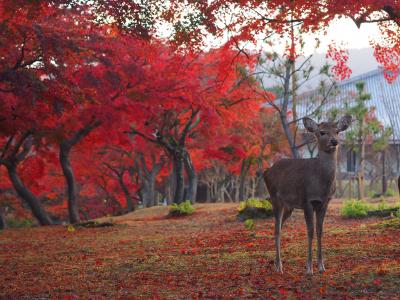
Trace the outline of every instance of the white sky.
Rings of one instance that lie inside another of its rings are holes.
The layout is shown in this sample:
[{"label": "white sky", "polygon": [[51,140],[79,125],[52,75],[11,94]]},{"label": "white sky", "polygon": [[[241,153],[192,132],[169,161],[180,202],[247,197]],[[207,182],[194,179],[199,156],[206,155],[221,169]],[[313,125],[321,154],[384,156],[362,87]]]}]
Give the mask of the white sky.
[{"label": "white sky", "polygon": [[[321,42],[317,50],[315,39],[316,35],[304,37],[305,44],[304,53],[307,56],[314,53],[326,53],[330,44],[334,43],[339,46],[343,46],[344,49],[350,49],[371,48],[370,41],[379,39],[380,33],[377,23],[370,23],[362,24],[359,29],[352,20],[348,18],[341,18],[332,22],[330,26],[328,27],[326,35],[319,34],[318,37]],[[279,53],[284,51],[285,42],[280,39],[276,39],[273,37],[271,41],[273,45],[272,49],[260,40],[260,44],[256,46],[246,43],[243,45],[245,48],[252,49],[260,47],[264,48],[266,51],[273,50]],[[166,38],[171,34],[171,30],[170,25],[160,23],[158,31],[161,37]],[[210,36],[206,40],[207,47],[219,47],[223,41],[214,38]]]},{"label": "white sky", "polygon": [[378,26],[374,23],[362,24],[360,28],[358,28],[353,21],[347,18],[343,18],[337,20],[330,25],[327,31],[327,36],[320,36],[321,44],[318,49],[315,49],[315,43],[313,38],[305,38],[305,54],[311,54],[315,52],[322,53],[326,53],[329,44],[333,41],[338,45],[344,44],[342,45],[348,49],[366,48],[371,47],[370,41],[376,39],[380,35]]}]

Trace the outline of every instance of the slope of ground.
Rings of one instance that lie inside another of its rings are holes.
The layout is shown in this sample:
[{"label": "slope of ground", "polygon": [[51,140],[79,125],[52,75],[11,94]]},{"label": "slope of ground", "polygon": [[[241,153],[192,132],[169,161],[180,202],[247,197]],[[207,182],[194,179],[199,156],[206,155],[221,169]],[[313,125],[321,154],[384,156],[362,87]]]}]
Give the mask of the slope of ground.
[{"label": "slope of ground", "polygon": [[392,299],[400,297],[400,230],[390,229],[380,229],[373,225],[378,219],[356,220],[345,220],[338,215],[339,202],[334,202],[326,219],[324,246],[326,273],[312,276],[305,275],[306,246],[306,231],[301,211],[294,214],[283,229],[282,248],[284,275],[275,274],[273,270],[274,253],[273,220],[256,221],[254,231],[247,230],[243,224],[236,221],[236,204],[199,204],[194,215],[180,219],[166,218],[167,208],[161,207],[146,209],[123,216],[112,218],[116,226],[99,228],[75,228],[60,226],[6,230],[0,233],[0,299],[139,299],[238,298],[323,298],[332,299],[373,298]]}]

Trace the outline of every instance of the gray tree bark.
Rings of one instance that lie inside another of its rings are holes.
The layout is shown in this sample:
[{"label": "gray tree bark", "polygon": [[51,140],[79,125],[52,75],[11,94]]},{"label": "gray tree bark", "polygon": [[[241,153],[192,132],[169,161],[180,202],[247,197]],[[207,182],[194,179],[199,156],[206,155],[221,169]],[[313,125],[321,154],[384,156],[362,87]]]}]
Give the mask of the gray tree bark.
[{"label": "gray tree bark", "polygon": [[123,174],[120,175],[122,176],[118,176],[118,181],[121,188],[125,196],[125,197],[127,204],[127,211],[130,212],[134,211],[135,209],[134,203],[130,192],[129,191],[129,190],[123,181]]},{"label": "gray tree bark", "polygon": [[140,164],[138,164],[138,172],[141,184],[143,187],[143,200],[146,207],[150,207],[156,205],[156,179],[158,174],[162,168],[165,162],[164,157],[161,158],[161,162],[157,163],[154,155],[151,156],[152,164],[151,168],[148,168],[145,161],[143,153],[138,153]]},{"label": "gray tree bark", "polygon": [[246,200],[245,186],[246,180],[247,175],[250,168],[250,161],[247,159],[243,159],[242,163],[240,176],[239,179],[239,200],[241,201]]},{"label": "gray tree bark", "polygon": [[40,225],[50,225],[53,223],[51,219],[42,206],[39,200],[24,184],[18,174],[17,171],[18,164],[24,160],[29,153],[33,145],[33,139],[31,131],[27,131],[17,140],[15,145],[10,154],[6,155],[7,150],[10,148],[14,137],[9,138],[7,143],[0,158],[0,163],[6,167],[10,180],[18,196],[26,203],[27,203],[32,212],[33,216],[37,219]]},{"label": "gray tree bark", "polygon": [[6,219],[5,214],[5,209],[2,207],[0,207],[0,230],[8,228]]},{"label": "gray tree bark", "polygon": [[20,197],[27,203],[31,210],[33,215],[38,221],[40,225],[49,225],[53,224],[52,220],[43,208],[38,198],[25,186],[17,173],[17,168],[16,164],[7,164],[7,169],[9,176],[14,188],[18,195]]},{"label": "gray tree bark", "polygon": [[173,159],[173,163],[175,172],[176,180],[176,185],[174,194],[174,198],[173,202],[177,204],[183,203],[182,202],[186,199],[182,199],[184,198],[184,168],[183,157],[182,153],[178,153],[180,152],[174,154]]},{"label": "gray tree bark", "polygon": [[187,151],[184,158],[185,168],[188,178],[188,190],[187,199],[184,200],[190,200],[193,204],[196,200],[197,192],[198,180],[196,172],[192,161],[188,152],[187,154]]},{"label": "gray tree bark", "polygon": [[81,221],[78,208],[77,201],[76,182],[72,168],[70,162],[69,154],[73,146],[77,144],[95,128],[102,124],[98,121],[94,120],[93,122],[86,125],[74,134],[71,138],[67,138],[61,141],[60,145],[59,158],[63,173],[66,180],[68,200],[68,204],[69,220],[71,224],[78,223]]}]

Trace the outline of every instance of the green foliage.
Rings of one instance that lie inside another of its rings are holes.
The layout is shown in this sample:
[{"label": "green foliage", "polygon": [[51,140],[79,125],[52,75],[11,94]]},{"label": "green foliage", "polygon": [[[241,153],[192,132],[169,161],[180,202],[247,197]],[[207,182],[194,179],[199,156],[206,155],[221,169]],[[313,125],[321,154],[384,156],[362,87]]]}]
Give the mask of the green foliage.
[{"label": "green foliage", "polygon": [[395,214],[395,217],[399,219],[400,219],[400,207]]},{"label": "green foliage", "polygon": [[376,196],[376,192],[372,190],[368,190],[370,191],[367,191],[367,197],[370,198],[374,198]]},{"label": "green foliage", "polygon": [[388,186],[387,190],[383,196],[382,197],[380,193],[373,190],[369,190],[367,193],[367,197],[370,198],[379,198],[377,197],[381,196],[381,202],[384,197],[392,197],[396,196],[396,193],[394,189],[389,187]]},{"label": "green foliage", "polygon": [[383,210],[389,208],[389,207],[386,201],[385,197],[381,196],[379,204],[377,206],[377,210]]},{"label": "green foliage", "polygon": [[345,201],[341,211],[342,216],[349,218],[362,218],[367,216],[368,214],[369,206],[366,202],[358,200],[352,199],[348,199],[350,200]]},{"label": "green foliage", "polygon": [[[375,152],[384,151],[389,145],[389,141],[393,133],[393,132],[392,128],[383,128],[380,122],[376,120],[374,121],[376,122],[371,122],[369,126],[372,133],[373,133],[374,137],[374,141],[372,145],[373,149]],[[374,126],[375,127],[371,128],[371,123],[373,127]]]},{"label": "green foliage", "polygon": [[[351,129],[346,132],[346,145],[359,153],[361,144],[369,137],[372,141],[372,145],[375,152],[383,151],[388,147],[390,138],[393,132],[391,128],[384,128],[381,122],[373,116],[375,108],[373,107],[368,107],[365,102],[371,99],[371,95],[364,90],[365,86],[364,82],[357,82],[356,87],[358,92],[354,102],[352,102],[352,107],[346,102],[346,111],[354,117],[355,121]],[[360,137],[364,141],[360,142]]]},{"label": "green foliage", "polygon": [[16,219],[12,218],[7,220],[7,226],[11,228],[19,228],[32,227],[32,221],[28,219]]},{"label": "green foliage", "polygon": [[254,228],[254,223],[253,219],[247,219],[244,223],[245,227],[249,230],[255,229]]},{"label": "green foliage", "polygon": [[393,215],[393,213],[397,213],[397,210],[400,209],[400,203],[390,204],[387,203],[384,197],[381,197],[380,203],[376,204],[369,204],[364,201],[352,199],[345,201],[341,211],[342,216],[349,218],[361,218],[369,216],[385,217],[388,216]]},{"label": "green foliage", "polygon": [[263,209],[267,211],[272,211],[272,204],[268,201],[263,199],[255,198],[250,198],[245,201],[240,202],[238,210],[240,212],[244,211],[247,208],[256,208]]},{"label": "green foliage", "polygon": [[394,197],[396,193],[395,193],[394,189],[390,188],[387,188],[387,190],[385,194],[386,197]]},{"label": "green foliage", "polygon": [[237,218],[241,221],[245,221],[251,219],[263,219],[268,218],[272,216],[272,205],[269,201],[257,198],[250,198],[245,201],[239,203],[238,212]]},{"label": "green foliage", "polygon": [[193,213],[194,213],[195,209],[189,200],[187,200],[179,204],[173,203],[170,207],[170,209],[169,214],[172,216],[180,216],[189,215]]}]

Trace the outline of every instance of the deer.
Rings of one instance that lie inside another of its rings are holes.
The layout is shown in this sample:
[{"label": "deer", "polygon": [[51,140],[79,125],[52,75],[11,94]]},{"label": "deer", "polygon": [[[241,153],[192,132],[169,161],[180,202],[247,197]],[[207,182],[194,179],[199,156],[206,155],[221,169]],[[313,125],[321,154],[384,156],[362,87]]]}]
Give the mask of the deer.
[{"label": "deer", "polygon": [[337,122],[333,121],[323,122],[319,124],[307,117],[303,118],[304,127],[315,136],[319,152],[317,158],[307,158],[281,159],[274,164],[264,172],[264,178],[270,197],[269,201],[271,201],[275,223],[274,233],[276,254],[275,263],[275,268],[276,272],[283,274],[280,247],[281,230],[284,223],[291,215],[294,209],[299,209],[303,210],[307,229],[308,243],[308,255],[306,267],[306,274],[313,275],[312,256],[312,245],[314,234],[314,213],[316,216],[316,227],[318,255],[318,268],[320,273],[325,272],[322,250],[322,246],[323,224],[328,205],[334,194],[335,190],[335,181],[337,157],[337,150],[339,142],[338,135],[340,132],[344,131],[350,126],[352,119],[350,115],[345,115]]}]

